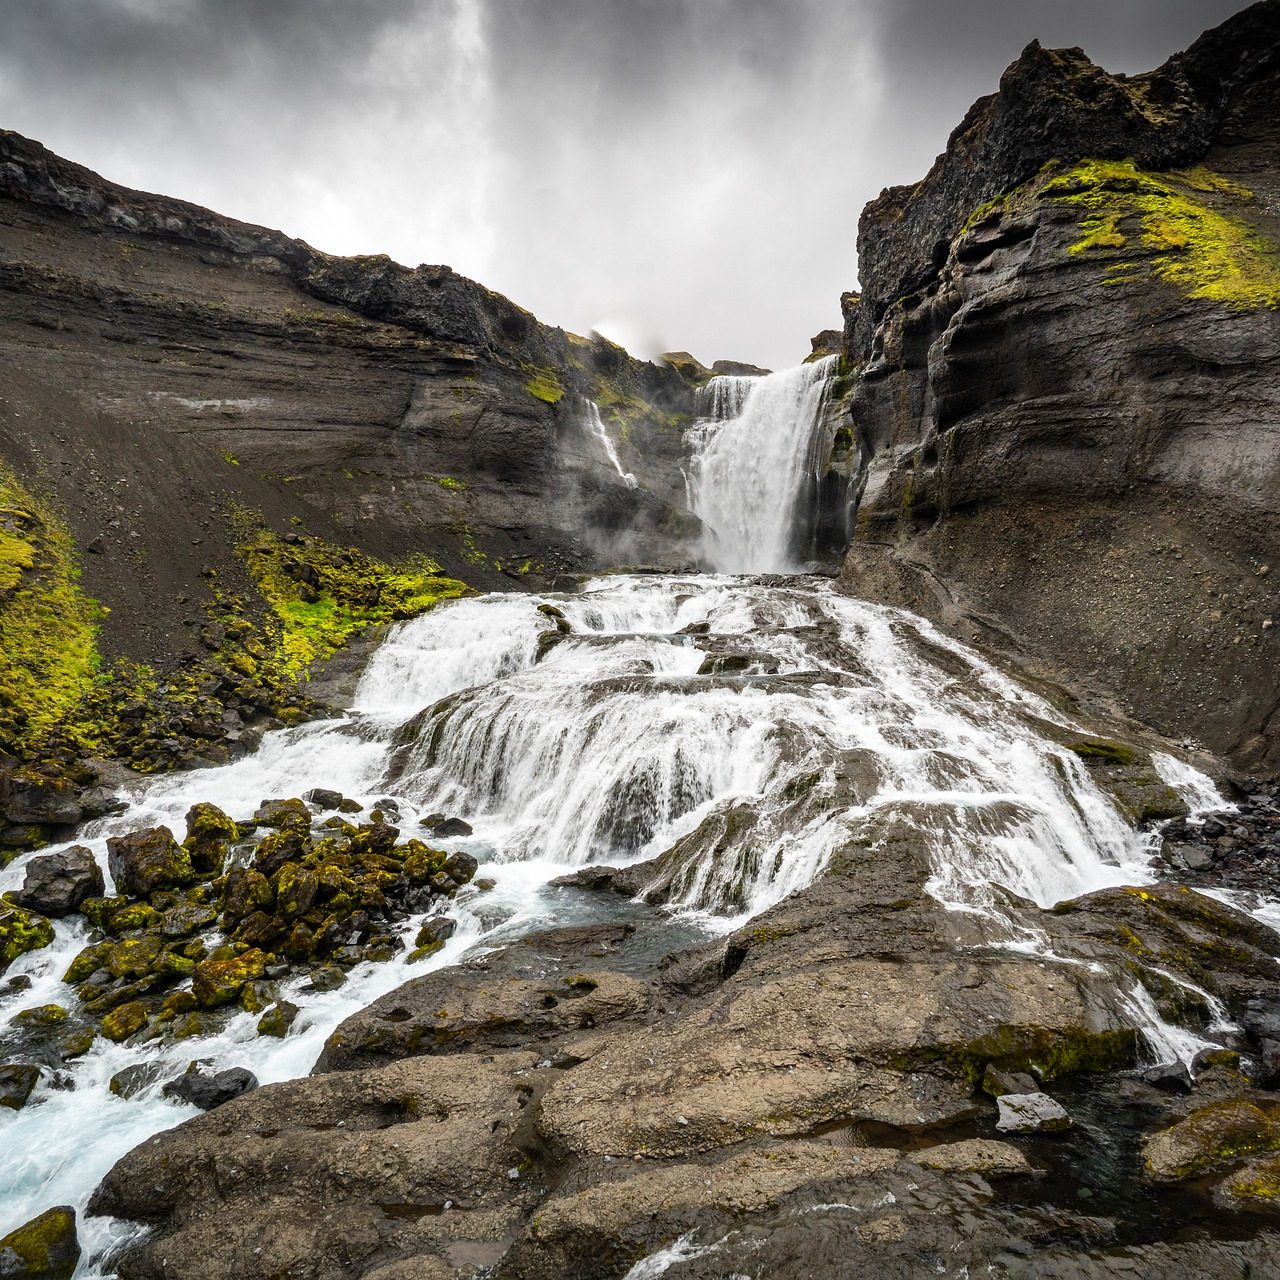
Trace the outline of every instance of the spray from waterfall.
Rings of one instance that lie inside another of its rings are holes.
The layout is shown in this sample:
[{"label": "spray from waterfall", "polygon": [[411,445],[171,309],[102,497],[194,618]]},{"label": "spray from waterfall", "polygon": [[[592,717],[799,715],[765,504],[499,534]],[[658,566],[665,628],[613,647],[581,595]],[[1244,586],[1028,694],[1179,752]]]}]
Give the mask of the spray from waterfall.
[{"label": "spray from waterfall", "polygon": [[836,356],[761,377],[715,377],[699,392],[698,419],[685,435],[691,452],[686,477],[688,505],[704,526],[704,555],[712,568],[725,573],[793,573],[801,568],[797,536],[801,503],[817,473],[815,441],[821,428]]}]

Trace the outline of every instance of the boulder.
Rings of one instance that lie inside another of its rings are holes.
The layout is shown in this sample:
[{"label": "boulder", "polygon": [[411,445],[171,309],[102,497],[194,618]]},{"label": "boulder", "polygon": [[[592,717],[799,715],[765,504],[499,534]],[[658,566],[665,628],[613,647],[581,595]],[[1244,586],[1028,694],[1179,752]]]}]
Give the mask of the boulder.
[{"label": "boulder", "polygon": [[167,1082],[162,1089],[164,1095],[195,1106],[204,1111],[210,1111],[258,1087],[257,1077],[246,1068],[230,1068],[211,1075],[204,1074],[197,1063],[192,1063],[186,1073]]},{"label": "boulder", "polygon": [[344,798],[341,792],[325,788],[314,788],[304,793],[303,800],[325,811],[336,811],[342,805]]},{"label": "boulder", "polygon": [[215,1007],[236,1001],[246,983],[262,978],[265,972],[266,958],[262,950],[250,949],[239,955],[223,959],[211,959],[196,964],[193,976],[192,993],[203,1007]]},{"label": "boulder", "polygon": [[71,1206],[59,1206],[48,1210],[0,1239],[0,1277],[4,1280],[70,1280],[79,1262],[81,1251],[76,1229],[76,1212]]},{"label": "boulder", "polygon": [[103,1019],[100,1028],[102,1035],[108,1039],[117,1042],[124,1041],[145,1027],[149,1019],[146,1005],[140,1000],[131,1000],[110,1010]]},{"label": "boulder", "polygon": [[257,1030],[260,1035],[282,1038],[287,1036],[300,1011],[298,1006],[287,1000],[282,1000],[275,1003],[263,1013],[257,1024]]},{"label": "boulder", "polygon": [[1258,1098],[1240,1097],[1228,1098],[1197,1109],[1167,1128],[1143,1139],[1143,1164],[1146,1174],[1156,1182],[1175,1182],[1211,1173],[1243,1157],[1280,1151],[1280,1104],[1263,1096]]},{"label": "boulder", "polygon": [[70,781],[61,778],[27,777],[17,774],[11,780],[5,816],[10,823],[70,826],[82,821],[83,812],[78,790]]},{"label": "boulder", "polygon": [[465,837],[473,834],[473,829],[469,823],[457,817],[448,817],[430,828],[432,835],[440,838]]},{"label": "boulder", "polygon": [[170,830],[163,826],[110,838],[107,843],[109,868],[118,894],[145,898],[157,890],[177,888],[190,883],[194,877],[191,855],[176,842]]},{"label": "boulder", "polygon": [[424,922],[415,938],[415,948],[424,954],[429,954],[440,949],[444,944],[456,931],[456,921],[446,917],[437,917]]},{"label": "boulder", "polygon": [[164,1064],[157,1062],[144,1062],[131,1065],[114,1074],[110,1079],[108,1085],[110,1091],[113,1095],[126,1099],[130,1099],[161,1080],[164,1072]]},{"label": "boulder", "polygon": [[0,898],[0,974],[4,973],[12,962],[22,955],[50,944],[54,938],[54,930],[51,922],[43,916],[17,906],[8,907]]},{"label": "boulder", "polygon": [[0,1107],[5,1107],[16,1111],[25,1106],[40,1078],[40,1068],[32,1063],[2,1063],[0,1067]]},{"label": "boulder", "polygon": [[219,874],[224,864],[228,845],[241,838],[238,825],[218,807],[208,803],[200,803],[191,807],[186,816],[187,834],[182,846],[189,852],[193,869],[203,874]]},{"label": "boulder", "polygon": [[996,1126],[999,1131],[1009,1133],[1055,1132],[1067,1130],[1072,1124],[1069,1114],[1058,1102],[1042,1091],[1023,1094],[1006,1094],[996,1098],[999,1112]]},{"label": "boulder", "polygon": [[34,857],[26,864],[24,884],[14,897],[20,905],[50,918],[60,918],[76,912],[86,899],[102,895],[104,891],[104,876],[91,850],[84,846],[77,845],[56,853]]},{"label": "boulder", "polygon": [[281,829],[307,831],[311,824],[311,813],[303,801],[296,798],[287,799],[270,799],[262,801],[252,818],[258,825]]}]

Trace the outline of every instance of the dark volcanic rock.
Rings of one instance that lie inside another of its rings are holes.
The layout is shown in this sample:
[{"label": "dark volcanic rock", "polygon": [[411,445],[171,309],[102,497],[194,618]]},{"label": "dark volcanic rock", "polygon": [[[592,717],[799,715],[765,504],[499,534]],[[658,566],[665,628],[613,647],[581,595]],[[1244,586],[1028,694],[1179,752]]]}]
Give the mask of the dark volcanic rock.
[{"label": "dark volcanic rock", "polygon": [[165,1095],[193,1105],[205,1111],[210,1111],[258,1087],[257,1077],[246,1068],[231,1068],[207,1076],[193,1063],[186,1073],[166,1083],[162,1091]]},{"label": "dark volcanic rock", "polygon": [[922,611],[1105,706],[1116,704],[1175,739],[1194,739],[1249,766],[1280,760],[1274,577],[1280,562],[1280,335],[1280,70],[1280,9],[1270,0],[1247,9],[1148,77],[1108,76],[1078,52],[1031,48],[1007,71],[998,94],[977,103],[922,183],[886,192],[864,212],[859,239],[864,295],[849,312],[846,355],[862,368],[853,395],[852,426],[859,444],[861,501],[844,577],[854,591]]},{"label": "dark volcanic rock", "polygon": [[91,850],[78,845],[57,853],[34,857],[26,864],[24,884],[15,896],[20,905],[54,919],[74,913],[87,898],[101,895],[104,891],[104,878]]}]

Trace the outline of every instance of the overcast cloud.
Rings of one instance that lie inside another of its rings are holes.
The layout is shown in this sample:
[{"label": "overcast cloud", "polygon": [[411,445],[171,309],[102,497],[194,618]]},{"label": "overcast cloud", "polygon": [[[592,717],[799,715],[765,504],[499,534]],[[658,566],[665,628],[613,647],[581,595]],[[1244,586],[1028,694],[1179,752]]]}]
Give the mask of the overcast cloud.
[{"label": "overcast cloud", "polygon": [[444,262],[502,292],[548,321],[582,333],[596,326],[644,355],[671,348],[783,367],[807,355],[809,334],[839,324],[838,294],[856,283],[855,228],[860,207],[884,186],[920,178],[973,98],[994,90],[1001,71],[1034,36],[1051,45],[1080,45],[1111,71],[1145,71],[1245,4],[1236,0],[0,0],[0,127],[13,128],[121,183],[185,198],[249,221],[272,225],[337,254],[384,252],[408,264]]}]

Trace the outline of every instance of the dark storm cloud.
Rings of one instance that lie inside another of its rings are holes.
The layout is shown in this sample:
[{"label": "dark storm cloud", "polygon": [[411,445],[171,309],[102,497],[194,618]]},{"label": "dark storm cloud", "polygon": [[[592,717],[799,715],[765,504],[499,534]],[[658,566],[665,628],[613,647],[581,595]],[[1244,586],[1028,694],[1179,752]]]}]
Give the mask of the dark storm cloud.
[{"label": "dark storm cloud", "polygon": [[994,89],[1001,71],[1033,36],[1048,44],[1078,44],[1112,70],[1146,70],[1239,7],[1240,0],[575,0],[0,0],[0,121],[122,182],[189,198],[236,216],[275,225],[336,252],[387,252],[404,261],[448,262],[556,323],[581,331],[595,325],[639,348],[687,347],[706,360],[728,355],[779,366],[802,357],[809,333],[838,322],[837,295],[855,283],[854,235],[860,206],[884,185],[918,179],[974,97]]}]

